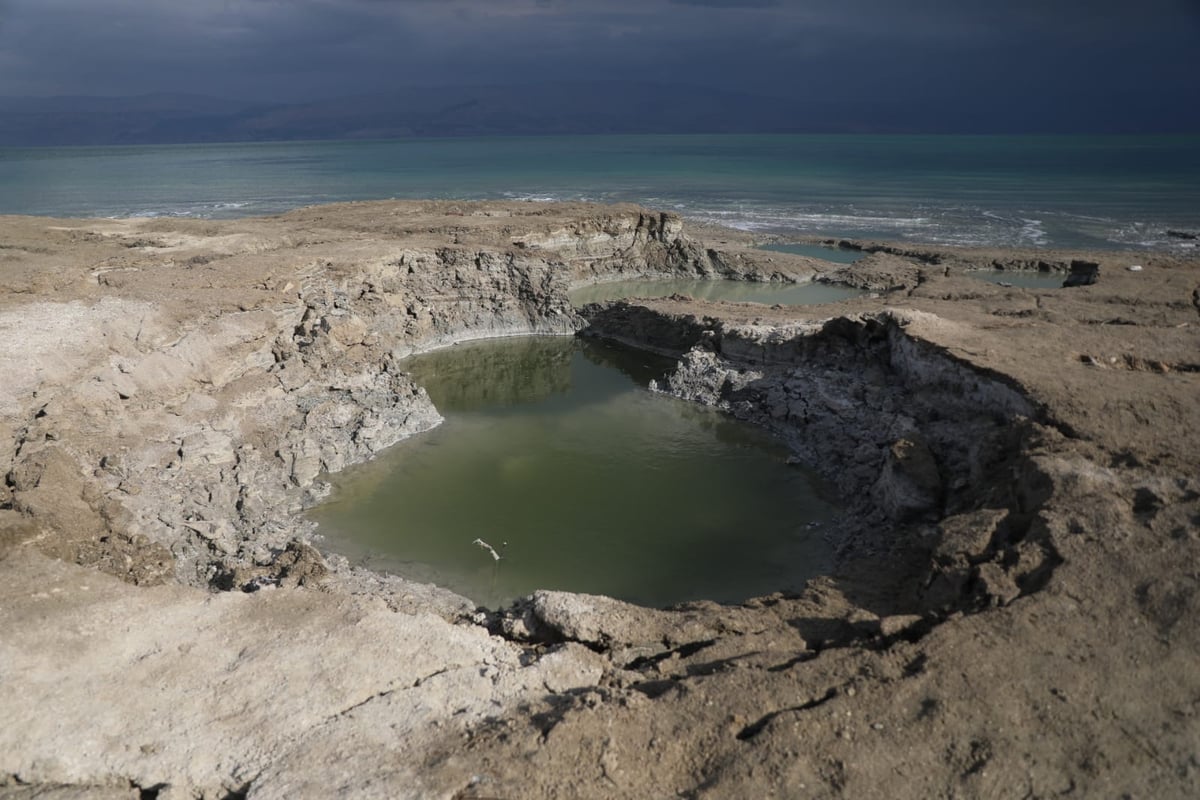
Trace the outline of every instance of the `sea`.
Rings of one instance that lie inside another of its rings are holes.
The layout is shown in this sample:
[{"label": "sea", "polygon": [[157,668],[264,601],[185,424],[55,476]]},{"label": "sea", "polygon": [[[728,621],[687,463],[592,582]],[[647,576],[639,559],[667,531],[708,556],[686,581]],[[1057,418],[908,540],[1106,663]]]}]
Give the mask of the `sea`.
[{"label": "sea", "polygon": [[1200,206],[1200,136],[1040,136],[756,135],[603,135],[92,147],[0,148],[0,213],[77,217],[185,217],[223,219],[279,213],[301,206],[339,201],[430,198],[485,200],[634,202],[694,219],[783,236],[826,236],[957,245],[1151,249],[1200,252]]}]

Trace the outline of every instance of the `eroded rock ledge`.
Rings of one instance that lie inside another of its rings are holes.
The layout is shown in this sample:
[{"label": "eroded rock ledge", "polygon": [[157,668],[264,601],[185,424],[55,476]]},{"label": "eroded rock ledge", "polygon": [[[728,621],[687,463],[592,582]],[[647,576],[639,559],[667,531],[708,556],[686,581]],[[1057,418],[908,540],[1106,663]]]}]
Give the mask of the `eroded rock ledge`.
[{"label": "eroded rock ledge", "polygon": [[771,429],[804,461],[826,474],[849,504],[844,520],[828,534],[845,558],[893,553],[923,539],[935,544],[940,559],[894,612],[900,615],[942,615],[988,603],[1005,603],[1042,585],[1057,556],[1044,536],[1028,534],[1046,498],[1044,474],[1028,456],[1030,442],[1045,419],[1014,382],[956,358],[920,335],[921,328],[945,323],[927,312],[888,309],[808,322],[777,324],[736,324],[623,304],[589,308],[589,334],[636,342],[680,355],[680,366],[659,389],[686,399],[720,407],[740,418]]},{"label": "eroded rock ledge", "polygon": [[[1190,795],[1196,780],[1200,637],[1185,621],[1200,610],[1197,371],[1197,264],[1155,255],[1130,274],[1120,254],[1003,254],[1010,268],[1085,258],[1103,265],[1098,285],[1054,292],[994,287],[963,275],[996,262],[991,251],[889,251],[849,268],[755,249],[737,232],[705,230],[705,242],[689,236],[677,218],[637,208],[526,204],[378,203],[305,209],[276,218],[227,222],[0,219],[0,326],[5,336],[0,499],[0,704],[12,722],[0,732],[0,796],[278,797],[342,795],[390,797],[884,796],[1110,794]],[[425,394],[402,371],[404,354],[469,338],[532,332],[570,334],[582,328],[679,355],[681,367],[662,388],[769,426],[839,485],[853,512],[834,534],[847,556],[840,571],[800,593],[656,612],[605,599],[543,591],[504,614],[479,615],[463,597],[353,568],[314,550],[296,512],[322,496],[321,476],[438,422]],[[845,279],[883,293],[816,310],[693,302],[685,298],[571,310],[564,293],[573,282],[648,275],[725,276],[753,280]]]},{"label": "eroded rock ledge", "polygon": [[[12,289],[55,285],[55,295],[9,312],[9,337],[31,347],[36,369],[17,370],[22,347],[13,351],[11,368],[25,377],[12,388],[4,421],[14,440],[5,457],[5,505],[56,535],[40,541],[42,549],[147,584],[173,577],[189,583],[231,588],[269,580],[297,583],[319,566],[296,542],[308,532],[296,514],[326,491],[318,475],[339,470],[441,420],[422,391],[405,376],[397,360],[410,353],[469,339],[520,334],[572,334],[582,323],[565,298],[571,283],[625,276],[730,276],[759,280],[808,280],[825,268],[817,262],[758,254],[755,250],[705,248],[683,235],[679,218],[632,208],[396,203],[307,209],[270,220],[222,224],[152,221],[51,223],[25,219],[9,224],[26,268]],[[34,311],[33,327],[16,318]]]}]

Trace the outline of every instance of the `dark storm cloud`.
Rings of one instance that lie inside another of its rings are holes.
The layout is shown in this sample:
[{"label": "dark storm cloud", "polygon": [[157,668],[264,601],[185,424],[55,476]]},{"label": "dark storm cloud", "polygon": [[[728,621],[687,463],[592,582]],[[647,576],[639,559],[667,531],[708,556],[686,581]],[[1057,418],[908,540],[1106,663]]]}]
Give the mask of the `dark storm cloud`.
[{"label": "dark storm cloud", "polygon": [[182,91],[248,98],[289,100],[380,91],[396,86],[577,80],[636,80],[705,85],[808,101],[842,95],[882,104],[966,102],[982,92],[1013,103],[1024,94],[1101,102],[1107,85],[1117,101],[1128,95],[1185,92],[1200,68],[1195,42],[1200,32],[1200,7],[1192,0],[1102,0],[1045,2],[1040,0],[693,0],[261,0],[0,0],[0,95],[111,94]]},{"label": "dark storm cloud", "polygon": [[723,8],[727,7],[752,9],[757,8],[772,8],[780,6],[780,0],[670,0],[673,4]]}]

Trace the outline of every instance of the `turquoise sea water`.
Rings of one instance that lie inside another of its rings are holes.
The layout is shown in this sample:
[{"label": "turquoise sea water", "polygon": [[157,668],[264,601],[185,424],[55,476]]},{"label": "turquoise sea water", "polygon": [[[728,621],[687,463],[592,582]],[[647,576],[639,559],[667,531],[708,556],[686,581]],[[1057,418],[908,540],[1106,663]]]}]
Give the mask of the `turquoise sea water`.
[{"label": "turquoise sea water", "polygon": [[1195,249],[1197,243],[1167,236],[1168,229],[1200,230],[1200,137],[770,136],[604,136],[0,149],[0,213],[76,216],[189,216],[223,218],[279,212],[298,206],[333,201],[393,198],[422,198],[632,201],[746,229],[789,233],[968,244]]}]

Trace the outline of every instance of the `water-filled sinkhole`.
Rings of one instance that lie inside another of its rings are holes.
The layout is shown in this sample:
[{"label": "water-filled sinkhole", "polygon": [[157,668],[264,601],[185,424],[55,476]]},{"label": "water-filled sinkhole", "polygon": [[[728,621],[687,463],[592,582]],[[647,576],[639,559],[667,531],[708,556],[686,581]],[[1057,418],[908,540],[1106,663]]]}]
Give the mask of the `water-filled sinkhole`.
[{"label": "water-filled sinkhole", "polygon": [[746,302],[794,306],[819,304],[839,301],[862,295],[864,291],[844,286],[817,282],[795,283],[710,280],[667,279],[624,281],[594,284],[571,290],[569,296],[573,305],[580,307],[589,303],[632,298],[653,298],[681,294],[700,300]]},{"label": "water-filled sinkhole", "polygon": [[[811,470],[787,464],[788,452],[764,432],[707,408],[648,391],[646,385],[671,367],[671,360],[611,344],[559,336],[470,343],[414,357],[406,365],[446,419],[441,426],[400,443],[372,462],[332,476],[335,489],[329,502],[312,512],[329,547],[376,569],[449,587],[484,605],[497,606],[539,588],[603,594],[646,605],[663,606],[691,599],[735,601],[780,590],[800,590],[805,580],[829,570],[831,552],[823,537],[824,526],[838,511],[834,497]],[[475,539],[491,544],[501,557],[497,562]]]},{"label": "water-filled sinkhole", "polygon": [[964,273],[971,277],[993,283],[1009,285],[1014,287],[1047,289],[1052,288],[1062,288],[1067,273],[1050,271],[1006,270],[988,270],[986,271],[971,271]]},{"label": "water-filled sinkhole", "polygon": [[806,256],[836,263],[851,264],[857,262],[868,254],[859,250],[826,246],[815,244],[795,244],[786,243],[766,245],[761,249]]}]

